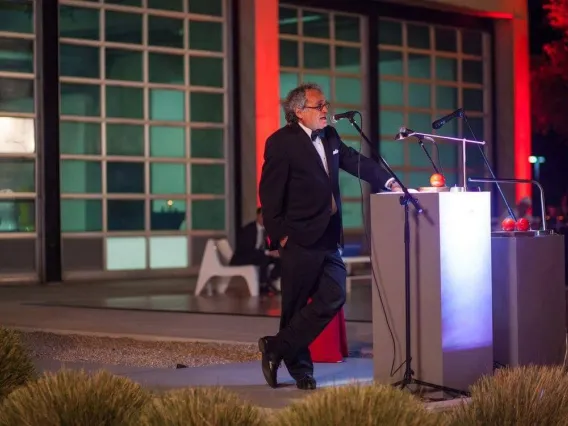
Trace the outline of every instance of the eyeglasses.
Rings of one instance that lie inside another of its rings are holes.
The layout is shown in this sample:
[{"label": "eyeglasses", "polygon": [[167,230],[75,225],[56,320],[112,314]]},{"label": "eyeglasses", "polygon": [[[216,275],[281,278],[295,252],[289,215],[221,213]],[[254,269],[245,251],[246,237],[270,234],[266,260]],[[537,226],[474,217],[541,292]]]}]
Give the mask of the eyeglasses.
[{"label": "eyeglasses", "polygon": [[304,106],[304,108],[315,109],[319,111],[321,111],[325,108],[329,109],[330,107],[330,103],[327,101],[323,103],[316,106]]}]

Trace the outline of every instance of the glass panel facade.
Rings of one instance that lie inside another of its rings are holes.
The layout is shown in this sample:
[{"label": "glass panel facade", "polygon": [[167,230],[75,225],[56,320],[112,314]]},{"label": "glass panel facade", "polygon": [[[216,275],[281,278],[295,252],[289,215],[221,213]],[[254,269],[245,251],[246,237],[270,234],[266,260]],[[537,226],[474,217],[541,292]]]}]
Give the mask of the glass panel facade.
[{"label": "glass panel facade", "polygon": [[0,0],[0,241],[4,258],[0,263],[0,279],[6,274],[21,274],[35,278],[37,274],[37,254],[38,240],[37,219],[37,167],[35,85],[34,80],[36,75],[35,60],[34,1],[15,1]]},{"label": "glass panel facade", "polygon": [[[146,270],[185,268],[193,264],[192,241],[198,236],[205,238],[226,234],[228,220],[227,111],[227,0],[146,0],[87,2],[61,0],[60,4],[61,160],[61,210],[64,272],[101,271],[139,271],[142,276]],[[84,252],[91,260],[81,259],[71,251],[80,242],[90,249]],[[17,53],[29,49],[29,45],[7,41],[3,44]],[[30,65],[23,60],[10,66],[25,69]]]},{"label": "glass panel facade", "polygon": [[[462,120],[453,120],[437,131],[431,129],[431,122],[461,107],[465,109],[476,137],[489,143],[485,147],[488,157],[491,150],[491,128],[490,35],[479,31],[385,19],[379,21],[379,83],[381,152],[395,170],[401,172],[410,187],[429,186],[429,177],[432,173],[432,167],[416,141],[391,142],[401,125],[419,131],[449,136],[471,138],[472,134]],[[461,162],[461,148],[457,144],[438,142],[438,151],[432,146],[426,145],[436,163],[440,164],[446,176],[448,185],[459,184],[458,166]],[[476,146],[469,146],[467,152],[468,174],[484,175],[483,160]]]},{"label": "glass panel facade", "polygon": [[[368,45],[367,17],[335,11],[298,7],[281,1],[279,12],[280,80],[280,97],[284,98],[288,92],[302,82],[314,82],[321,85],[332,104],[332,111],[359,110],[364,115],[369,97],[365,88],[367,78],[378,78],[379,117],[372,118],[378,120],[380,131],[378,137],[382,155],[411,187],[429,186],[429,177],[433,171],[425,155],[415,141],[393,142],[394,137],[401,126],[435,134],[431,127],[432,121],[461,107],[465,108],[476,137],[487,142],[486,153],[491,153],[491,45],[490,34],[482,31],[384,18],[378,22],[378,75],[367,76],[368,65],[364,55]],[[340,185],[342,193],[344,227],[354,229],[362,228],[361,188],[357,179],[340,170]],[[440,142],[437,149],[430,145],[426,145],[435,161],[442,166],[449,185],[459,183],[458,166],[461,161],[461,151],[458,145]],[[452,120],[437,132],[441,135],[464,137],[472,136],[462,120]],[[347,122],[341,121],[335,125],[345,142],[359,151],[359,136]],[[484,174],[482,157],[475,146],[469,146],[467,152],[469,173]],[[281,124],[286,123],[281,112]]]},{"label": "glass panel facade", "polygon": [[[288,92],[302,82],[312,82],[320,85],[331,103],[331,114],[347,110],[360,110],[364,117],[367,101],[364,95],[363,57],[364,53],[363,38],[363,17],[358,15],[293,7],[283,4],[279,11],[280,45],[280,98],[284,98]],[[344,229],[357,229],[362,227],[361,189],[358,179],[340,170],[340,185],[343,203],[342,208]],[[359,137],[350,124],[343,121],[335,125],[345,143],[359,150]],[[286,124],[282,113],[281,114],[281,125]]]}]

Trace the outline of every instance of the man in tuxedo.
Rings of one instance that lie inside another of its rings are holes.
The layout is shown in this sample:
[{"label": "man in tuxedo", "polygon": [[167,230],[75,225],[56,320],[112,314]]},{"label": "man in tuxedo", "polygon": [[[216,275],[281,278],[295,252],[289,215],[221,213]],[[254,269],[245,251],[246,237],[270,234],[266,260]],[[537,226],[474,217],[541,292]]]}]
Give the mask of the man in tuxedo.
[{"label": "man in tuxedo", "polygon": [[[231,265],[254,265],[259,267],[259,272],[260,290],[261,294],[274,293],[278,292],[273,283],[280,278],[280,265],[279,254],[277,250],[270,250],[267,239],[263,223],[262,208],[257,208],[256,220],[249,223],[240,229],[237,235],[236,247],[230,262]],[[273,266],[269,273],[269,265]]]},{"label": "man in tuxedo", "polygon": [[259,338],[259,349],[262,354],[262,371],[269,386],[277,387],[277,370],[283,360],[298,388],[307,390],[316,388],[309,346],[341,309],[346,299],[346,270],[340,253],[343,237],[339,183],[339,168],[370,183],[373,193],[382,189],[401,190],[388,173],[377,163],[344,144],[334,127],[328,126],[327,115],[330,106],[319,86],[314,84],[304,84],[290,91],[283,104],[287,125],[273,133],[266,141],[264,159],[259,189],[265,227],[271,240],[278,242],[282,269],[281,283],[282,307],[280,330],[277,335]]}]

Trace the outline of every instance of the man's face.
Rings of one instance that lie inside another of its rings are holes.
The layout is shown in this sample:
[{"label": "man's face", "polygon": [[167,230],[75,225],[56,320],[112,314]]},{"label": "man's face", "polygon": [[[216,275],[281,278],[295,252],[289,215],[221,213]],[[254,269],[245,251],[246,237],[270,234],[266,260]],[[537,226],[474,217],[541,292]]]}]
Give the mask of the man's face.
[{"label": "man's face", "polygon": [[306,103],[304,108],[296,110],[296,114],[299,120],[299,122],[311,130],[323,129],[327,124],[327,115],[329,107],[329,103],[327,102],[323,93],[317,90],[310,89],[306,91]]}]

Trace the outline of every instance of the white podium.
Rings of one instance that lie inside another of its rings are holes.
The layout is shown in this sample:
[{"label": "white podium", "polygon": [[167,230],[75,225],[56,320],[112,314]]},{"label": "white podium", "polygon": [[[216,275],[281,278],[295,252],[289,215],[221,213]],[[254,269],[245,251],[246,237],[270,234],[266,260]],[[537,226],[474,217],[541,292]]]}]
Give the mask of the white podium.
[{"label": "white podium", "polygon": [[[442,386],[465,390],[483,375],[493,373],[492,287],[490,192],[441,192],[413,194],[427,213],[416,218],[414,206],[410,205],[411,347],[414,378]],[[382,193],[371,195],[372,262],[374,271],[372,288],[374,368],[374,379],[378,382],[391,384],[402,379],[404,372],[404,364],[394,376],[391,371],[405,362],[404,215],[404,207],[400,205],[401,193]],[[394,336],[396,350],[393,363],[393,343],[388,324]],[[381,293],[384,309],[381,303],[377,288]]]}]

